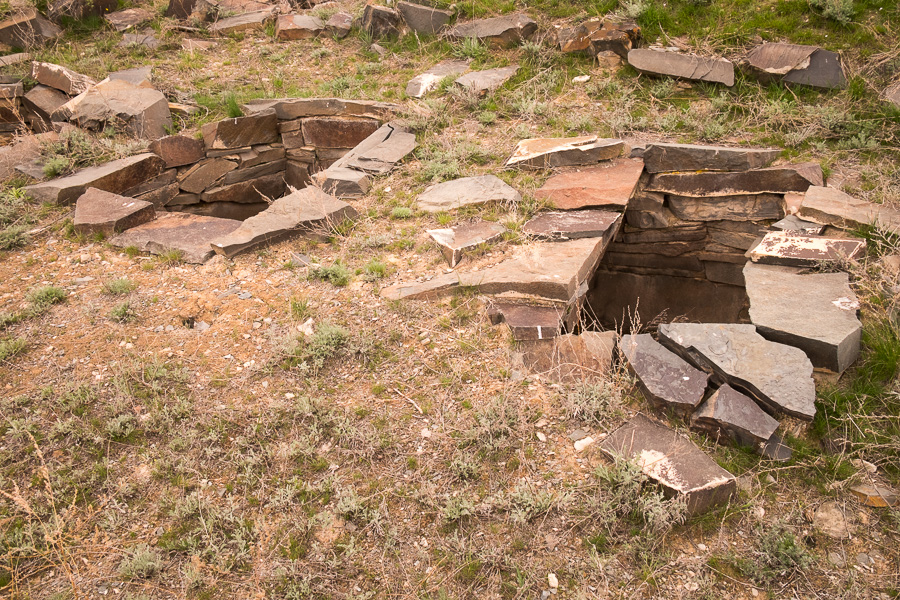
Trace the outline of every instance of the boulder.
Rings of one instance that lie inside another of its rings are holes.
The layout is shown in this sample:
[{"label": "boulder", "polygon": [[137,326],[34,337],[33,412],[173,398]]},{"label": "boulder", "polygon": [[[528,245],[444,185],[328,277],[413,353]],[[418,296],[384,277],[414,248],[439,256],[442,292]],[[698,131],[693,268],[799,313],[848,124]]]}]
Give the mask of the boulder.
[{"label": "boulder", "polygon": [[490,306],[488,315],[493,325],[506,323],[509,328],[514,340],[519,341],[544,340],[554,338],[561,334],[563,313],[560,307],[525,304],[501,303],[495,303]]},{"label": "boulder", "polygon": [[827,89],[846,88],[847,80],[838,54],[813,46],[778,43],[765,43],[752,50],[740,65],[743,71],[765,83],[780,81]]},{"label": "boulder", "polygon": [[390,117],[399,109],[398,105],[372,101],[358,100],[347,100],[336,98],[283,98],[279,99],[262,99],[252,100],[242,106],[245,113],[249,115],[255,115],[266,112],[271,109],[275,110],[276,115],[279,120],[291,120],[308,117],[331,116],[339,116],[343,117],[354,116],[382,120]]},{"label": "boulder", "polygon": [[183,135],[171,135],[154,140],[149,146],[149,150],[161,157],[169,168],[193,164],[205,158],[204,143],[200,140]]},{"label": "boulder", "polygon": [[676,195],[696,197],[713,197],[771,193],[780,194],[806,191],[810,186],[823,186],[823,174],[819,163],[804,163],[802,164],[737,172],[660,173],[652,176],[646,190]]},{"label": "boulder", "polygon": [[249,116],[225,119],[220,121],[203,125],[201,129],[206,150],[237,149],[262,144],[275,143],[279,141],[278,128],[278,118],[274,110],[266,110]]},{"label": "boulder", "polygon": [[190,193],[199,194],[223,178],[225,174],[237,168],[237,163],[220,158],[203,159],[190,167],[180,178],[180,188],[185,191]]},{"label": "boulder", "polygon": [[121,193],[143,182],[159,175],[165,167],[164,161],[153,153],[144,153],[81,170],[73,175],[26,187],[25,191],[35,200],[60,205],[72,204],[90,187],[113,193]]},{"label": "boulder", "polygon": [[524,366],[534,373],[554,382],[569,384],[594,380],[602,380],[608,377],[613,364],[617,334],[613,331],[603,332],[585,331],[579,335],[573,334],[562,334],[549,339],[526,341],[520,343]]},{"label": "boulder", "polygon": [[737,491],[736,478],[721,467],[687,438],[671,429],[642,415],[638,414],[613,432],[600,443],[600,450],[612,458],[631,460],[637,464],[645,475],[662,486],[667,493],[685,499],[688,515],[696,515],[729,501]]},{"label": "boulder", "polygon": [[54,121],[61,116],[85,129],[101,130],[110,125],[123,125],[126,131],[138,138],[153,140],[166,136],[168,131],[172,128],[172,120],[167,98],[155,89],[142,86],[137,86],[125,80],[105,80],[86,92],[74,98],[59,108],[53,115]]},{"label": "boulder", "polygon": [[230,257],[263,244],[268,244],[299,235],[313,235],[321,238],[333,227],[348,219],[356,218],[358,212],[349,205],[313,187],[308,187],[276,200],[265,210],[243,222],[240,227],[225,235],[212,241],[211,246],[219,254]]},{"label": "boulder", "polygon": [[411,97],[416,98],[422,98],[429,92],[437,88],[443,79],[449,77],[457,77],[468,70],[469,60],[448,60],[440,63],[409,81],[406,88],[406,94]]},{"label": "boulder", "polygon": [[670,76],[681,79],[704,81],[714,83],[720,83],[730,87],[734,85],[734,65],[726,59],[717,59],[650,49],[633,49],[628,52],[628,61],[630,65],[640,72],[652,75]]},{"label": "boulder", "polygon": [[803,351],[793,347],[765,340],[756,330],[755,325],[735,324],[714,324],[670,323],[660,325],[658,330],[661,343],[696,366],[712,374],[714,383],[727,384],[749,395],[771,411],[784,413],[810,421],[815,414],[815,386],[812,376],[813,365]]},{"label": "boulder", "polygon": [[105,14],[104,17],[112,26],[115,30],[120,32],[147,22],[153,18],[153,14],[150,11],[138,8],[134,8]]},{"label": "boulder", "polygon": [[610,241],[614,238],[622,221],[622,213],[593,209],[559,212],[542,212],[524,224],[522,233],[543,240],[560,241],[590,237],[602,237]]},{"label": "boulder", "polygon": [[442,31],[449,23],[453,16],[453,11],[440,9],[433,7],[404,1],[397,2],[397,9],[402,16],[404,21],[411,30],[420,35],[436,35]]},{"label": "boulder", "polygon": [[814,186],[807,189],[799,210],[799,216],[822,224],[848,229],[853,229],[871,225],[875,225],[892,233],[900,233],[900,211],[891,207],[872,203],[857,199],[835,188],[818,186]]},{"label": "boulder", "polygon": [[73,222],[76,232],[88,235],[96,233],[101,233],[111,236],[115,234],[153,220],[155,216],[153,203],[122,196],[93,188],[88,188],[84,194],[77,200]]},{"label": "boulder", "polygon": [[726,384],[721,386],[702,404],[692,416],[691,421],[692,427],[711,433],[722,439],[728,439],[738,444],[759,449],[767,443],[779,426],[779,422],[766,413],[750,398]]},{"label": "boulder", "polygon": [[531,39],[537,30],[537,23],[523,13],[516,13],[497,17],[477,20],[456,24],[448,33],[448,38],[455,39],[475,38],[480,41],[485,42],[493,46],[506,46],[517,45],[523,41]]},{"label": "boulder", "polygon": [[634,22],[625,22],[619,23],[598,19],[591,19],[573,28],[561,29],[557,31],[557,40],[560,50],[567,53],[578,53],[593,56],[606,52],[611,52],[623,59],[627,59],[628,52],[639,43],[641,35],[640,29]]},{"label": "boulder", "polygon": [[417,198],[417,205],[420,210],[431,213],[453,210],[464,206],[498,202],[518,203],[521,199],[520,193],[492,174],[472,177],[467,177],[431,185]]},{"label": "boulder", "polygon": [[767,167],[780,155],[781,150],[773,149],[739,148],[670,143],[652,143],[647,146],[642,157],[647,173],[658,173],[672,171],[745,171]]},{"label": "boulder", "polygon": [[221,19],[210,25],[209,32],[223,35],[243,31],[255,30],[260,31],[264,29],[266,22],[270,21],[274,15],[274,9],[270,8],[269,9],[259,10]]},{"label": "boulder", "polygon": [[569,166],[591,165],[603,160],[609,160],[620,155],[624,147],[624,141],[617,139],[605,139],[594,136],[584,136],[572,138],[542,138],[521,140],[517,145],[512,155],[505,163],[506,167],[532,168],[536,169]]},{"label": "boulder", "polygon": [[70,96],[81,94],[96,84],[94,80],[84,75],[79,74],[65,67],[50,63],[34,61],[32,65],[31,77],[41,84],[61,91]]},{"label": "boulder", "polygon": [[478,95],[484,95],[498,88],[515,75],[519,69],[519,65],[510,65],[510,66],[479,71],[468,73],[456,79],[455,84]]},{"label": "boulder", "polygon": [[320,18],[310,15],[289,14],[279,16],[276,23],[276,38],[283,41],[294,40],[313,39],[325,32],[325,24]]},{"label": "boulder", "polygon": [[643,395],[657,408],[663,410],[671,410],[677,414],[684,416],[690,415],[703,399],[709,378],[708,374],[695,368],[654,340],[650,334],[623,335],[618,347],[627,364],[629,371],[633,374]]},{"label": "boulder", "polygon": [[677,218],[687,221],[716,221],[723,220],[746,221],[757,221],[779,219],[784,216],[783,197],[777,194],[762,193],[727,196],[699,197],[672,195],[668,195],[668,207]]},{"label": "boulder", "polygon": [[779,265],[801,267],[815,266],[824,263],[835,263],[840,264],[846,261],[859,259],[866,255],[866,240],[857,238],[827,238],[819,236],[807,236],[793,232],[773,231],[767,233],[756,245],[749,250],[748,256],[753,262],[768,265]]},{"label": "boulder", "polygon": [[10,47],[27,49],[42,46],[48,42],[58,38],[63,34],[62,29],[44,17],[36,9],[29,8],[14,14],[0,22],[0,42]]},{"label": "boulder", "polygon": [[198,264],[206,262],[214,253],[210,245],[212,241],[226,235],[241,226],[241,221],[196,215],[178,212],[159,214],[156,219],[128,230],[109,240],[110,245],[121,248],[136,247],[142,251],[158,254],[162,254],[171,251],[179,251],[185,262]]},{"label": "boulder", "polygon": [[353,17],[349,13],[343,12],[338,12],[331,16],[325,24],[326,32],[330,35],[338,39],[342,39],[348,35],[352,29]]},{"label": "boulder", "polygon": [[624,211],[636,189],[643,169],[643,162],[639,159],[621,158],[606,164],[551,176],[534,194],[535,198],[547,201],[554,209],[571,210],[586,208],[601,208]]},{"label": "boulder", "polygon": [[848,273],[803,273],[797,269],[787,267],[767,266],[748,263],[743,269],[747,295],[750,303],[750,320],[762,336],[772,341],[799,348],[808,356],[814,367],[840,373],[853,364],[860,354],[862,326],[857,316],[859,302],[849,284]]},{"label": "boulder", "polygon": [[379,122],[372,119],[353,117],[311,117],[302,120],[302,132],[304,145],[313,146],[317,148],[339,148],[352,149],[379,129]]},{"label": "boulder", "polygon": [[370,4],[366,4],[361,19],[361,28],[370,34],[373,38],[378,39],[393,36],[399,36],[403,28],[403,21],[399,13],[395,10],[387,7]]},{"label": "boulder", "polygon": [[440,247],[441,251],[451,268],[455,267],[462,259],[465,251],[476,248],[483,244],[489,244],[500,239],[506,230],[504,226],[497,223],[485,221],[472,222],[446,229],[435,229],[426,231]]}]

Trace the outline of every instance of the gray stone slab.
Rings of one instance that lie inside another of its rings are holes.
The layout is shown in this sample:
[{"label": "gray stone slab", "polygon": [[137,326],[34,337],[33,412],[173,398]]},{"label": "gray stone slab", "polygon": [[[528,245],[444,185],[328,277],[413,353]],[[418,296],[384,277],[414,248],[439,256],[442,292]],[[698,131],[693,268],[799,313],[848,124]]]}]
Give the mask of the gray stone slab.
[{"label": "gray stone slab", "polygon": [[516,13],[498,17],[476,20],[457,24],[446,34],[452,39],[474,38],[488,43],[494,46],[507,46],[519,44],[521,41],[530,39],[537,30],[537,23],[525,14]]},{"label": "gray stone slab", "polygon": [[600,449],[610,457],[631,460],[635,462],[646,476],[660,484],[667,492],[685,498],[689,515],[696,515],[729,501],[737,489],[735,477],[716,463],[686,437],[659,423],[639,414],[611,433],[600,445]]},{"label": "gray stone slab", "polygon": [[430,186],[417,198],[417,205],[420,210],[433,213],[453,210],[465,206],[497,202],[517,203],[522,200],[520,193],[495,176],[491,175],[472,176],[440,183]]},{"label": "gray stone slab", "polygon": [[682,196],[703,197],[737,196],[751,194],[798,192],[806,191],[809,187],[822,185],[824,180],[821,168],[818,163],[804,163],[802,164],[737,172],[663,173],[654,175],[646,188],[647,190]]},{"label": "gray stone slab", "polygon": [[102,233],[109,236],[153,220],[155,216],[155,211],[152,203],[115,194],[89,187],[86,192],[77,200],[73,223],[76,231],[83,234]]},{"label": "gray stone slab", "polygon": [[680,415],[689,415],[703,400],[709,378],[708,374],[695,368],[653,339],[650,334],[623,335],[618,347],[627,362],[629,370],[637,379],[639,387],[646,398],[656,407],[663,410],[670,410]]},{"label": "gray stone slab", "polygon": [[595,136],[584,136],[571,138],[541,138],[521,140],[512,154],[505,164],[506,167],[529,168],[535,169],[570,166],[593,165],[602,160],[609,160],[615,158],[621,154],[624,148],[624,142],[619,139],[606,139]]},{"label": "gray stone slab", "polygon": [[515,64],[509,66],[468,73],[456,79],[455,84],[476,94],[483,95],[498,88],[515,75],[519,69],[519,65]]},{"label": "gray stone slab", "polygon": [[857,238],[829,238],[818,236],[807,236],[793,232],[773,231],[768,233],[753,247],[749,250],[747,255],[753,262],[761,264],[806,267],[827,263],[842,263],[864,257],[866,252],[866,240]]},{"label": "gray stone slab", "polygon": [[795,232],[807,235],[819,235],[824,231],[824,226],[814,222],[801,219],[795,215],[788,215],[770,226],[778,230]]},{"label": "gray stone slab", "polygon": [[838,54],[813,46],[778,43],[765,43],[751,50],[741,67],[748,73],[764,82],[779,81],[827,89],[840,89],[846,87],[847,80]]},{"label": "gray stone slab", "polygon": [[721,386],[702,404],[692,416],[691,423],[694,428],[704,430],[739,444],[760,449],[772,436],[779,426],[779,422],[763,411],[754,400],[726,384]]},{"label": "gray stone slab", "polygon": [[448,60],[437,64],[428,70],[409,81],[406,88],[406,94],[411,97],[416,98],[422,98],[429,92],[437,88],[442,80],[449,77],[458,77],[468,70],[470,60]]},{"label": "gray stone slab", "polygon": [[648,173],[656,173],[672,171],[698,171],[702,170],[721,171],[743,171],[768,167],[782,152],[776,149],[741,148],[670,143],[654,143],[647,146],[643,155],[644,164]]},{"label": "gray stone slab", "polygon": [[273,18],[274,12],[274,8],[270,8],[229,17],[218,20],[209,26],[210,33],[227,34],[250,30],[261,30],[265,28],[265,23]]},{"label": "gray stone slab", "polygon": [[455,267],[462,259],[465,251],[482,245],[491,243],[500,239],[506,230],[504,226],[494,222],[479,221],[472,223],[468,223],[445,229],[435,229],[426,231],[440,247],[441,251],[451,268]]},{"label": "gray stone slab", "polygon": [[544,240],[558,241],[590,237],[603,237],[611,241],[617,233],[622,221],[622,213],[600,210],[589,210],[542,212],[524,224],[522,231],[526,234]]},{"label": "gray stone slab", "polygon": [[730,61],[723,59],[706,58],[694,55],[648,49],[633,49],[628,52],[628,61],[631,66],[643,73],[675,77],[682,79],[703,81],[723,84],[727,86],[734,86],[734,66]]},{"label": "gray stone slab", "polygon": [[348,100],[337,98],[280,98],[276,99],[260,99],[252,100],[242,106],[246,114],[251,115],[274,109],[279,120],[291,120],[301,118],[317,116],[358,116],[377,119],[384,119],[389,118],[400,109],[398,105],[366,100]]},{"label": "gray stone slab", "polygon": [[804,351],[815,367],[841,373],[859,357],[862,327],[857,315],[859,303],[849,284],[849,276],[845,273],[803,273],[797,269],[748,263],[743,269],[750,306],[750,319],[761,335],[773,341],[797,347]]},{"label": "gray stone slab", "polygon": [[150,253],[161,254],[171,250],[181,251],[184,261],[191,263],[203,263],[214,255],[210,245],[212,241],[225,235],[241,226],[241,221],[173,212],[159,214],[155,220],[133,228],[109,240],[110,244],[116,247],[125,248],[133,246]]},{"label": "gray stone slab", "polygon": [[837,189],[830,187],[813,186],[807,189],[798,213],[800,217],[812,220],[819,223],[847,229],[853,229],[869,225],[873,225],[893,233],[900,233],[900,211],[889,206],[876,204],[857,199]]},{"label": "gray stone slab", "polygon": [[802,419],[811,420],[815,414],[815,385],[812,377],[813,365],[803,351],[794,347],[769,341],[759,334],[753,324],[716,324],[670,323],[658,326],[660,342],[699,368],[711,373],[716,383],[726,383],[749,395],[771,411],[785,413]]}]

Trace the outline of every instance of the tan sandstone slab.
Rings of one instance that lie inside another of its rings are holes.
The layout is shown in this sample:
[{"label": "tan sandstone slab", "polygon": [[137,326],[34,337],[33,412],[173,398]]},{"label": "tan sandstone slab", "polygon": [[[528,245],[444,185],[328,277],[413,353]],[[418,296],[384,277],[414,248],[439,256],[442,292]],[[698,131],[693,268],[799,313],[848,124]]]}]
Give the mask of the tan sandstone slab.
[{"label": "tan sandstone slab", "polygon": [[122,248],[134,246],[141,250],[155,254],[161,254],[171,250],[181,251],[183,261],[191,263],[203,263],[214,254],[209,243],[237,229],[241,225],[241,221],[181,213],[160,213],[156,220],[133,228],[109,240],[110,245]]},{"label": "tan sandstone slab", "polygon": [[573,210],[585,208],[603,208],[624,211],[638,184],[643,168],[643,163],[640,159],[620,158],[612,161],[611,163],[560,174],[550,178],[534,194],[537,199],[546,200],[554,207],[563,210]]}]

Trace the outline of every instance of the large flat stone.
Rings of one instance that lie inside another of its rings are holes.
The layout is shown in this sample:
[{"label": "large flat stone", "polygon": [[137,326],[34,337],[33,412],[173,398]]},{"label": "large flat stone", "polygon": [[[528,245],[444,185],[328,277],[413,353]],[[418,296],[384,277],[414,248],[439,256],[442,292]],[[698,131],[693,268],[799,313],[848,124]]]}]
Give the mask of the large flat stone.
[{"label": "large flat stone", "polygon": [[[328,170],[335,168],[348,168],[373,174],[382,174],[390,171],[407,155],[415,149],[416,145],[415,136],[404,128],[393,123],[386,123],[359,143],[351,150],[335,161]],[[321,159],[321,151],[317,153]],[[325,176],[317,174],[320,178]]]},{"label": "large flat stone", "polygon": [[470,72],[456,79],[455,84],[463,88],[479,95],[483,95],[498,88],[515,75],[519,69],[519,65],[515,64],[510,66],[478,71]]},{"label": "large flat stone", "polygon": [[661,173],[653,176],[646,189],[676,195],[698,197],[737,196],[750,194],[798,192],[806,191],[809,187],[823,185],[823,174],[820,166],[816,163],[805,163],[801,164],[738,172]]},{"label": "large flat stone", "polygon": [[691,422],[693,427],[712,433],[742,445],[749,446],[759,449],[768,441],[779,427],[779,422],[766,413],[750,398],[726,384],[722,386],[703,403],[692,416]]},{"label": "large flat stone", "polygon": [[637,186],[643,167],[642,160],[622,158],[608,164],[560,174],[550,177],[541,188],[534,193],[535,198],[548,201],[553,207],[563,210],[570,210],[586,208],[604,208],[624,211]]},{"label": "large flat stone", "polygon": [[205,145],[208,150],[215,150],[243,148],[255,145],[275,143],[279,141],[278,128],[278,118],[274,110],[266,110],[244,117],[231,118],[207,124],[202,127],[202,132]]},{"label": "large flat stone", "polygon": [[530,39],[537,30],[537,23],[525,14],[517,13],[498,17],[477,20],[456,24],[448,33],[448,37],[455,39],[474,38],[488,43],[494,46],[507,46],[519,44],[521,41]]},{"label": "large flat stone", "polygon": [[279,99],[262,99],[252,100],[242,106],[246,114],[253,115],[274,109],[279,120],[291,120],[300,118],[320,116],[357,116],[376,119],[384,119],[389,118],[400,109],[398,105],[372,101],[358,100],[348,100],[336,98],[281,98]]},{"label": "large flat stone", "polygon": [[580,334],[564,334],[548,339],[527,341],[521,342],[523,363],[530,371],[551,381],[570,384],[608,378],[613,362],[617,335],[614,331],[604,332],[587,331]]},{"label": "large flat stone", "polygon": [[209,259],[214,253],[210,245],[212,241],[225,235],[241,226],[241,221],[181,213],[160,213],[155,220],[133,228],[109,240],[110,244],[116,247],[125,248],[133,246],[143,251],[155,254],[161,254],[171,250],[181,251],[183,261],[191,263],[202,263]]},{"label": "large flat stone", "polygon": [[745,194],[747,195],[699,197],[672,195],[667,195],[668,207],[677,218],[688,221],[715,221],[724,220],[747,221],[758,221],[780,219],[784,216],[783,196],[776,194]]},{"label": "large flat stone", "polygon": [[815,186],[807,189],[799,210],[799,216],[819,223],[847,229],[853,229],[870,225],[875,225],[892,233],[900,233],[900,211],[891,207],[872,203],[857,199],[835,188]]},{"label": "large flat stone", "polygon": [[442,80],[448,77],[457,77],[468,70],[469,60],[447,60],[439,63],[428,70],[409,81],[406,88],[406,94],[411,97],[416,98],[422,98],[429,92],[437,88]]},{"label": "large flat stone", "polygon": [[45,62],[33,61],[31,77],[41,84],[61,91],[68,95],[73,96],[83,93],[98,82],[63,66]]},{"label": "large flat stone", "polygon": [[200,195],[203,202],[231,202],[250,203],[263,202],[278,198],[284,194],[286,187],[283,173],[276,173],[241,182],[208,189]]},{"label": "large flat stone", "polygon": [[663,410],[670,410],[680,415],[689,415],[703,400],[709,378],[708,374],[695,368],[654,340],[650,334],[623,335],[618,347],[627,362],[629,370],[637,379],[639,387],[646,398],[656,407]]},{"label": "large flat stone", "polygon": [[149,145],[149,150],[161,157],[169,168],[193,164],[205,158],[204,145],[202,141],[194,138],[182,135],[172,135],[155,140]]},{"label": "large flat stone", "polygon": [[542,138],[521,140],[517,145],[512,155],[505,163],[507,167],[532,168],[536,169],[569,166],[591,165],[603,160],[609,160],[620,155],[624,147],[624,141],[617,139],[605,139],[594,136],[584,136],[572,138]]},{"label": "large flat stone", "polygon": [[522,231],[526,234],[533,236],[539,239],[556,241],[592,237],[603,237],[611,241],[617,232],[622,220],[621,213],[593,209],[584,210],[557,212],[542,212],[524,224]]},{"label": "large flat stone", "polygon": [[490,306],[489,316],[493,324],[505,323],[509,328],[514,340],[521,341],[551,339],[561,334],[563,312],[559,306],[548,306],[525,304],[501,303],[495,303]]},{"label": "large flat stone", "polygon": [[220,19],[208,27],[211,33],[225,34],[234,33],[241,31],[256,30],[260,30],[264,29],[266,22],[273,18],[274,8],[269,8]]},{"label": "large flat stone", "polygon": [[90,187],[114,193],[122,193],[145,181],[158,176],[165,167],[164,161],[153,153],[144,153],[82,170],[73,175],[26,187],[26,191],[34,200],[61,205],[73,203]]},{"label": "large flat stone", "polygon": [[721,171],[744,171],[768,167],[780,154],[781,150],[773,149],[741,148],[670,143],[654,143],[647,146],[642,157],[648,173],[655,173],[677,171],[698,171],[702,170]]},{"label": "large flat stone", "polygon": [[462,259],[465,251],[482,245],[491,243],[501,238],[506,229],[503,225],[497,223],[485,221],[472,222],[450,228],[430,230],[426,231],[440,247],[441,251],[451,268],[455,267]]},{"label": "large flat stone", "polygon": [[276,38],[280,40],[294,40],[313,39],[325,32],[325,23],[318,17],[311,15],[288,14],[279,16],[276,23]]},{"label": "large flat stone", "polygon": [[681,79],[696,80],[723,84],[729,86],[734,86],[734,67],[732,63],[725,59],[708,58],[692,55],[648,49],[633,49],[628,52],[628,61],[631,66],[643,73],[675,77]]},{"label": "large flat stone", "polygon": [[866,240],[856,238],[829,238],[818,236],[806,236],[792,232],[775,231],[767,233],[747,254],[753,262],[768,265],[801,266],[813,266],[824,263],[842,263],[849,260],[856,260],[866,255]]},{"label": "large flat stone", "polygon": [[857,313],[860,304],[849,284],[848,273],[803,273],[796,269],[787,267],[767,266],[748,263],[743,270],[750,304],[750,319],[760,334],[772,341],[797,347],[804,351],[815,367],[841,373],[859,357],[862,329]]},{"label": "large flat stone", "polygon": [[268,175],[280,174],[285,176],[287,160],[282,159],[249,167],[236,169],[225,174],[221,181],[222,185],[228,185],[262,177]]},{"label": "large flat stone", "polygon": [[639,414],[610,434],[600,445],[600,449],[612,458],[622,458],[636,462],[646,476],[660,484],[669,494],[685,498],[689,515],[696,515],[729,501],[737,489],[735,477],[721,467],[688,439],[670,428]]},{"label": "large flat stone", "polygon": [[155,211],[152,203],[118,195],[93,188],[89,188],[77,201],[73,222],[76,231],[83,234],[91,234],[101,232],[109,236],[153,220],[155,216]]},{"label": "large flat stone", "polygon": [[764,43],[751,51],[741,65],[744,71],[764,82],[781,81],[827,89],[846,88],[847,80],[838,54],[813,46],[778,43]]},{"label": "large flat stone", "polygon": [[442,31],[449,23],[453,16],[453,11],[440,9],[430,6],[426,6],[409,2],[401,1],[397,3],[397,9],[410,29],[416,33],[422,35],[436,35]]},{"label": "large flat stone", "polygon": [[811,420],[815,414],[815,386],[812,376],[813,365],[803,351],[790,346],[769,341],[759,334],[754,325],[729,324],[668,323],[659,326],[659,336],[662,343],[698,367],[711,373],[716,383],[726,383],[749,395],[771,411],[782,412],[802,419]]},{"label": "large flat stone", "polygon": [[264,211],[244,221],[237,229],[211,242],[213,250],[229,258],[263,244],[269,244],[300,235],[311,235],[318,234],[321,238],[330,227],[357,216],[357,211],[349,205],[313,187],[307,187],[275,201]]},{"label": "large flat stone", "polygon": [[519,203],[521,196],[517,191],[495,176],[491,175],[472,176],[440,183],[430,186],[417,198],[417,205],[420,210],[432,213],[452,210],[465,206],[497,202]]}]

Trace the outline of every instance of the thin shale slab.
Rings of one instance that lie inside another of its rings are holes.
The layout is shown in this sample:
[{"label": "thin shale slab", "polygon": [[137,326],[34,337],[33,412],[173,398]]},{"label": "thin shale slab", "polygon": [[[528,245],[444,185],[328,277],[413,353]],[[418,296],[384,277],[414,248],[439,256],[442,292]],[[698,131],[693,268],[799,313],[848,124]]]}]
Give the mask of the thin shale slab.
[{"label": "thin shale slab", "polygon": [[622,335],[619,347],[631,373],[637,378],[638,385],[644,395],[655,407],[665,410],[670,409],[681,415],[689,415],[701,403],[707,387],[709,375],[703,371],[697,369],[659,343],[650,334]]},{"label": "thin shale slab", "polygon": [[430,230],[426,231],[439,246],[443,255],[451,268],[457,266],[462,259],[466,250],[472,249],[484,244],[488,244],[500,239],[506,230],[504,226],[497,223],[486,221],[478,221],[478,222],[462,224],[451,228]]},{"label": "thin shale slab", "polygon": [[759,449],[765,445],[779,427],[779,422],[763,411],[754,400],[726,384],[714,392],[697,410],[692,416],[691,422],[694,428],[709,432],[739,444]]},{"label": "thin shale slab", "polygon": [[617,232],[622,220],[622,213],[600,210],[589,209],[573,211],[554,211],[541,213],[525,223],[522,229],[523,233],[542,240],[558,241],[590,237],[602,237],[611,241]]},{"label": "thin shale slab", "polygon": [[212,241],[235,230],[241,225],[242,221],[174,212],[160,214],[155,220],[133,228],[109,240],[110,245],[122,248],[133,246],[143,251],[155,254],[162,254],[169,251],[179,251],[184,261],[190,263],[203,263],[214,255],[210,245]]},{"label": "thin shale slab", "polygon": [[761,264],[803,267],[813,266],[824,263],[837,263],[862,258],[866,252],[866,240],[857,238],[829,238],[817,236],[808,236],[788,231],[773,231],[768,233],[753,247],[748,252],[748,256],[753,262]]},{"label": "thin shale slab", "polygon": [[506,167],[526,168],[535,169],[569,166],[594,165],[603,160],[615,158],[621,154],[624,148],[624,141],[617,139],[603,139],[593,135],[569,138],[538,138],[521,140],[506,163]]},{"label": "thin shale slab", "polygon": [[607,164],[589,167],[552,176],[534,194],[537,199],[546,200],[555,208],[563,210],[574,210],[588,208],[600,208],[624,211],[635,192],[643,169],[643,163],[640,159],[618,158]]},{"label": "thin shale slab", "polygon": [[744,171],[768,167],[782,152],[776,149],[742,148],[671,143],[654,143],[647,146],[642,157],[648,174],[675,171]]}]

